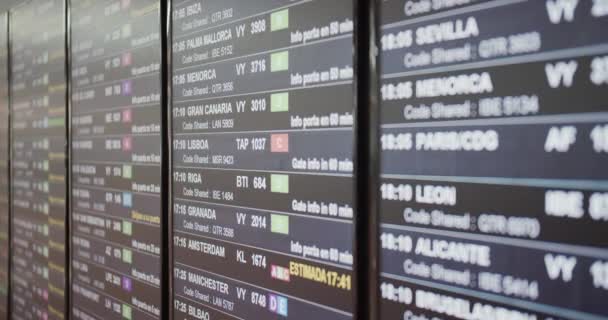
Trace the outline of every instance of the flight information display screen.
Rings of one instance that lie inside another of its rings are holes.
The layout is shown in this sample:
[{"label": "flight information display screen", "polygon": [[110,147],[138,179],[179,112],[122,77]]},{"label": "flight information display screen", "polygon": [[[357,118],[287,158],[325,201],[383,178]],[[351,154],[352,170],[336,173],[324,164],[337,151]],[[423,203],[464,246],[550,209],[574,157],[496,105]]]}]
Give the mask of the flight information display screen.
[{"label": "flight information display screen", "polygon": [[351,0],[316,1],[266,0],[213,0],[209,1],[173,1],[172,20],[172,58],[173,242],[174,316],[178,319],[351,319],[353,307],[353,161],[353,4]]},{"label": "flight information display screen", "polygon": [[160,2],[156,0],[132,1],[128,0],[104,1],[72,0],[71,5],[71,75],[72,201],[71,211],[72,227],[72,314],[75,319],[159,319],[161,315],[162,232],[161,227],[161,51]]},{"label": "flight information display screen", "polygon": [[7,14],[0,14],[0,319],[7,319],[8,299],[9,273],[9,230],[10,222],[9,185],[9,114],[8,91],[8,24]]},{"label": "flight information display screen", "polygon": [[60,0],[41,1],[29,1],[11,11],[10,41],[11,79],[10,87],[11,99],[11,148],[12,156],[11,170],[12,268],[11,273],[12,319],[65,319],[66,303],[66,157],[66,135],[65,2]]},{"label": "flight information display screen", "polygon": [[381,161],[381,319],[605,319],[608,315],[608,237],[608,172],[604,169],[608,159],[608,41],[605,35],[608,11],[605,1],[517,0],[509,1],[418,1],[382,0]]}]

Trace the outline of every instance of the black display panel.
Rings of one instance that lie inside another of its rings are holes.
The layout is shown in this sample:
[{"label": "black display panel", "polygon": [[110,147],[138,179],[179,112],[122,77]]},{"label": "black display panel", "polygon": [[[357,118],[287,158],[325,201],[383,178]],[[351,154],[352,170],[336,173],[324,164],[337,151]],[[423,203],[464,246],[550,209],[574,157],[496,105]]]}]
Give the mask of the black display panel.
[{"label": "black display panel", "polygon": [[173,315],[177,319],[351,319],[353,307],[353,134],[353,4],[351,0],[316,1],[262,0],[215,0],[211,1],[172,1],[172,120]]},{"label": "black display panel", "polygon": [[608,27],[608,7],[606,1],[549,0],[545,1],[419,1],[387,0],[378,2],[381,7],[381,74],[381,242],[380,319],[606,319],[608,295],[608,189],[606,165],[608,157],[608,39],[605,34]]},{"label": "black display panel", "polygon": [[72,204],[71,208],[72,230],[72,316],[76,319],[159,319],[161,315],[162,242],[161,219],[161,49],[160,2],[156,0],[133,1],[129,0],[103,1],[71,0],[71,70]]},{"label": "black display panel", "polygon": [[9,193],[9,114],[8,87],[8,17],[6,13],[0,14],[0,319],[8,319],[8,304],[9,270],[10,266],[9,251],[10,214]]},{"label": "black display panel", "polygon": [[11,128],[11,213],[12,229],[11,310],[13,319],[64,319],[66,311],[66,222],[66,113],[65,2],[60,0],[27,1],[11,11],[10,24],[10,50],[11,72],[10,82]]}]

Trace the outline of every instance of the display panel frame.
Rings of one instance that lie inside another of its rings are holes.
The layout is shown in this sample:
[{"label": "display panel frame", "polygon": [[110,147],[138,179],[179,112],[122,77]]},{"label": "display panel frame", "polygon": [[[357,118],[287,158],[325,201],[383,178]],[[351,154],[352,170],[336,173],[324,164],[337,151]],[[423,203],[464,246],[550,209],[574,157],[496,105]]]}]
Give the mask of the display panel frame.
[{"label": "display panel frame", "polygon": [[[72,123],[71,119],[72,111],[72,101],[71,97],[72,93],[72,81],[69,73],[68,72],[67,91],[67,105],[69,120],[67,123],[68,136],[67,150],[68,148],[68,163],[67,178],[69,186],[68,191],[68,198],[67,202],[68,212],[67,211],[69,225],[67,238],[70,245],[68,252],[69,265],[68,270],[68,287],[70,299],[69,301],[67,313],[69,318],[71,318],[73,307],[72,293],[71,293],[73,281],[73,267],[72,262],[73,255],[71,246],[72,232],[72,227],[73,223],[72,218],[72,208],[73,208],[71,195],[72,175],[72,132]],[[71,70],[72,53],[70,49],[72,44],[72,32],[71,9],[71,0],[66,0],[66,27],[67,31],[66,48],[66,58],[67,70]]]},{"label": "display panel frame", "polygon": [[[64,71],[65,97],[64,115],[65,117],[65,133],[64,131],[65,144],[63,150],[65,156],[64,169],[66,174],[64,183],[65,185],[64,242],[64,313],[69,312],[71,303],[70,285],[71,269],[71,259],[70,232],[71,228],[70,207],[71,200],[70,189],[71,182],[69,176],[71,172],[69,165],[70,159],[69,155],[70,149],[70,102],[69,89],[70,85],[69,76],[69,56],[70,52],[69,47],[69,9],[68,0],[61,0],[62,7],[62,32],[64,45],[63,48],[64,54],[63,61]],[[12,131],[13,114],[12,111],[12,71],[13,69],[11,55],[12,49],[14,45],[14,40],[12,36],[13,22],[13,16],[16,10],[20,10],[25,6],[30,4],[36,0],[28,0],[20,3],[6,12],[6,30],[7,34],[8,88],[9,126],[9,164],[8,168],[9,174],[9,196],[10,202],[9,209],[10,213],[9,234],[9,281],[8,314],[11,319],[13,315],[12,277],[13,267],[13,243],[12,239],[13,229],[13,203],[12,198],[13,194],[12,185],[13,144],[15,137]]]},{"label": "display panel frame", "polygon": [[[171,197],[167,194],[171,190],[168,184],[171,180],[169,175],[170,159],[168,154],[171,150],[168,140],[168,115],[167,111],[168,105],[168,95],[167,90],[170,86],[167,79],[167,57],[165,52],[171,51],[166,49],[167,45],[167,35],[168,8],[170,1],[159,0],[158,18],[160,65],[159,71],[160,89],[160,135],[161,144],[160,185],[160,201],[161,205],[160,212],[160,262],[161,266],[160,279],[160,319],[169,319],[170,314],[170,298],[173,293],[169,283],[171,276],[169,269],[170,262],[169,257],[170,243],[168,222],[169,212],[168,202]],[[68,243],[72,238],[72,207],[71,194],[72,172],[71,164],[72,156],[72,123],[71,119],[72,111],[72,83],[70,75],[72,57],[71,44],[72,34],[71,11],[71,0],[66,0],[66,26],[67,30],[66,51],[67,74],[68,80],[67,91],[68,119],[70,119],[68,127],[68,157],[70,162],[68,166],[69,194],[70,199],[67,213],[69,224]],[[70,247],[68,256],[69,266],[69,277],[68,282],[70,297],[73,283],[72,262],[73,253]],[[73,306],[72,299],[70,299],[67,311],[71,318]]]},{"label": "display panel frame", "polygon": [[12,243],[11,231],[12,229],[12,203],[11,198],[12,194],[11,187],[11,159],[12,155],[11,148],[12,143],[11,136],[11,115],[10,108],[11,104],[10,97],[11,65],[10,52],[10,11],[0,12],[0,17],[5,23],[0,25],[1,32],[5,34],[5,42],[0,44],[6,51],[6,69],[3,71],[6,72],[6,78],[2,80],[6,81],[6,117],[7,115],[6,124],[7,125],[6,132],[7,135],[3,141],[6,145],[7,157],[5,172],[7,184],[6,196],[9,202],[6,204],[7,226],[7,237],[6,241],[7,245],[7,262],[3,267],[7,267],[6,271],[6,285],[5,314],[9,319],[11,316],[11,308],[12,302],[11,291],[12,249],[11,251]]},{"label": "display panel frame", "polygon": [[[372,187],[378,184],[378,159],[377,131],[379,126],[378,98],[379,94],[377,69],[379,58],[376,42],[377,37],[378,7],[376,0],[352,0],[353,6],[352,18],[354,23],[352,53],[352,62],[354,73],[352,84],[353,88],[352,106],[353,116],[353,145],[352,154],[354,166],[352,182],[353,206],[355,213],[353,220],[353,289],[352,293],[353,319],[358,320],[376,319],[378,301],[377,274],[377,232],[378,188]],[[167,94],[167,141],[169,158],[168,165],[168,238],[168,266],[169,310],[168,319],[173,320],[175,311],[174,298],[174,278],[173,269],[175,263],[173,245],[174,228],[173,209],[174,196],[173,179],[173,115],[172,111],[173,101],[172,79],[173,75],[173,19],[172,12],[175,1],[169,0],[166,13],[167,25],[166,36],[167,44],[165,55],[167,60],[165,73],[167,80],[166,86]],[[365,74],[365,80],[360,77],[361,73]]]},{"label": "display panel frame", "polygon": [[170,170],[172,163],[170,137],[170,128],[171,124],[169,108],[170,108],[170,80],[171,78],[167,72],[170,68],[170,58],[166,53],[170,52],[169,38],[167,36],[170,29],[169,25],[171,1],[164,0],[160,0],[159,16],[160,27],[159,34],[161,47],[160,49],[161,59],[160,74],[161,82],[160,86],[161,102],[161,131],[160,135],[161,139],[161,233],[162,237],[161,242],[161,257],[162,261],[161,272],[161,319],[171,319],[172,298],[173,288],[171,284],[172,274],[171,266],[172,242],[170,236],[170,232],[172,225],[172,220],[170,216],[171,208],[172,190],[170,185],[172,176]]},{"label": "display panel frame", "polygon": [[65,127],[66,141],[65,149],[66,159],[65,163],[66,177],[66,193],[65,206],[66,210],[65,217],[65,248],[66,252],[65,257],[65,289],[64,293],[66,297],[65,308],[65,314],[71,314],[72,297],[71,290],[72,264],[71,255],[72,251],[71,240],[72,221],[71,216],[71,191],[72,185],[71,174],[71,117],[72,113],[71,104],[71,68],[70,56],[71,40],[71,32],[70,25],[71,25],[69,0],[63,0],[64,10],[64,21],[63,25],[64,29],[64,65],[66,86],[65,95],[66,110],[65,115],[66,123]]},{"label": "display panel frame", "polygon": [[[606,192],[604,171],[597,169],[601,160],[593,157],[585,136],[592,126],[605,126],[606,104],[600,105],[605,87],[593,81],[591,60],[606,55],[606,41],[594,32],[605,25],[606,13],[594,12],[591,2],[577,2],[569,18],[558,17],[548,1],[505,1],[453,2],[451,6],[421,6],[403,1],[377,0],[378,5],[386,4],[378,30],[386,36],[377,46],[387,48],[379,54],[386,63],[379,83],[387,85],[384,101],[380,103],[382,133],[392,138],[399,134],[411,134],[413,146],[424,139],[424,134],[490,129],[500,137],[500,155],[491,158],[464,148],[403,147],[388,142],[381,159],[387,168],[380,180],[388,186],[378,198],[381,203],[380,224],[386,247],[379,250],[379,261],[383,261],[381,280],[389,283],[381,301],[385,317],[402,317],[405,309],[416,317],[433,317],[457,318],[424,304],[416,305],[425,292],[490,306],[546,318],[603,319],[598,310],[605,311],[600,302],[593,308],[593,300],[604,295],[588,280],[594,276],[591,268],[606,262],[606,241],[599,229],[601,220],[592,221],[584,215],[567,220],[549,209],[558,196],[563,203],[568,203],[567,193],[580,196],[581,203],[591,203],[590,196]],[[481,245],[491,251],[492,263],[488,266],[441,258],[407,249],[399,251],[392,240],[410,236],[417,250],[419,239]],[[491,91],[448,93],[423,87],[425,82],[457,76],[466,77],[475,73],[489,75],[494,85]],[[564,125],[577,129],[579,133],[569,152],[545,147],[553,129]],[[474,23],[475,34],[439,39],[424,38],[425,32],[439,25],[458,24]],[[442,270],[436,278],[423,271],[416,272],[416,266],[431,266],[437,264],[448,270],[467,271],[472,275],[470,284],[442,278]],[[578,260],[577,269],[567,282],[552,277],[549,271],[557,256]],[[447,186],[459,194],[452,204],[423,200],[423,187]],[[551,79],[555,66],[567,63],[579,67],[573,81],[563,85]],[[432,212],[439,212],[439,216],[472,218],[460,226],[427,222]],[[421,201],[397,199],[396,185],[418,188]],[[420,299],[414,294],[412,302],[397,301],[392,292],[397,287],[423,293]],[[444,105],[456,106],[460,103],[468,113],[440,114]],[[513,233],[517,219],[528,222],[534,232]],[[412,94],[390,88],[406,82],[412,85]],[[434,49],[440,53],[452,50],[451,59],[435,59]],[[496,39],[505,40],[506,47],[486,45]],[[469,47],[471,55],[457,56],[456,50]],[[526,51],[514,50],[516,44],[526,44]],[[502,218],[512,225],[500,231]],[[511,279],[518,279],[521,286],[516,291]],[[437,102],[439,113],[429,108]],[[481,107],[484,100],[495,102]]]},{"label": "display panel frame", "polygon": [[379,49],[379,12],[381,0],[354,0],[354,19],[355,26],[354,30],[355,100],[355,121],[354,125],[355,143],[353,153],[355,157],[355,170],[354,174],[355,184],[357,217],[355,221],[355,255],[354,274],[356,278],[354,320],[378,319],[379,311],[378,307],[379,303],[379,254],[380,250],[379,237],[379,194],[380,154],[379,149],[380,111],[379,70],[381,55]]},{"label": "display panel frame", "polygon": [[166,319],[174,320],[174,286],[173,273],[174,263],[173,240],[173,178],[173,152],[172,148],[173,140],[173,114],[171,111],[173,103],[172,81],[173,71],[172,57],[173,25],[172,13],[173,5],[173,0],[163,1],[165,4],[165,9],[164,20],[165,24],[164,37],[164,49],[162,53],[164,61],[164,68],[163,72],[164,76],[165,103],[164,108],[166,117],[164,124],[167,128],[164,132],[166,150],[163,153],[167,158],[166,174],[167,178],[165,184],[166,188],[166,213],[165,217],[166,245],[166,280],[168,291],[167,297],[165,298],[167,307]]}]

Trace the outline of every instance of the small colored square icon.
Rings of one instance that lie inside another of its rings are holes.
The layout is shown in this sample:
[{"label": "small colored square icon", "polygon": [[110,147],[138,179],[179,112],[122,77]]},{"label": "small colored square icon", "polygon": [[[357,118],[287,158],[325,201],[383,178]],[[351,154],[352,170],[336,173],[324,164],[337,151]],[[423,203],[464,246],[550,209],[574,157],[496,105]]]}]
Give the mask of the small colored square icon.
[{"label": "small colored square icon", "polygon": [[124,207],[132,207],[132,194],[128,192],[124,192],[122,198],[122,202]]},{"label": "small colored square icon", "polygon": [[122,37],[125,38],[130,37],[132,33],[131,24],[129,23],[124,25],[123,24],[122,31]]},{"label": "small colored square icon", "polygon": [[122,58],[122,66],[127,66],[131,65],[132,61],[132,53],[130,52],[125,52],[127,53],[123,53]]},{"label": "small colored square icon", "polygon": [[284,52],[272,53],[271,56],[271,72],[285,71],[289,69],[289,52],[287,51],[282,51]]},{"label": "small colored square icon", "polygon": [[127,277],[123,277],[122,280],[122,288],[125,290],[130,292],[132,289],[132,281],[131,279]]},{"label": "small colored square icon", "polygon": [[286,29],[289,27],[289,9],[285,9],[271,14],[271,31],[276,31]]},{"label": "small colored square icon", "polygon": [[270,98],[271,102],[271,112],[285,112],[289,110],[289,93],[285,92],[286,93],[279,93],[271,94]]},{"label": "small colored square icon", "polygon": [[289,269],[278,265],[271,265],[271,276],[273,279],[277,279],[286,282],[290,282],[290,273]]},{"label": "small colored square icon", "polygon": [[122,119],[123,123],[128,123],[132,122],[132,113],[131,109],[127,109],[122,111]]},{"label": "small colored square icon", "polygon": [[47,125],[44,127],[61,127],[65,125],[65,119],[63,118],[48,118]]},{"label": "small colored square icon", "polygon": [[285,153],[289,152],[289,135],[287,134],[272,134],[271,137],[271,152],[276,153]]},{"label": "small colored square icon", "polygon": [[132,223],[129,221],[123,221],[122,224],[122,230],[123,234],[128,235],[132,235]]},{"label": "small colored square icon", "polygon": [[287,298],[280,296],[272,294],[269,294],[269,310],[274,313],[287,317],[288,313],[288,303]]},{"label": "small colored square icon", "polygon": [[288,235],[289,233],[289,216],[275,214],[271,214],[271,232],[276,233]]},{"label": "small colored square icon", "polygon": [[132,138],[129,136],[125,137],[123,137],[122,142],[122,150],[125,151],[131,151],[132,149]]},{"label": "small colored square icon", "polygon": [[123,95],[130,95],[132,92],[132,82],[129,80],[125,81],[123,81],[122,86],[122,91]]},{"label": "small colored square icon", "polygon": [[126,320],[131,320],[132,318],[132,309],[129,305],[123,304],[122,307],[122,314],[123,318],[128,319]]},{"label": "small colored square icon", "polygon": [[271,176],[271,192],[276,193],[285,193],[285,194],[289,193],[289,175],[273,174]]},{"label": "small colored square icon", "polygon": [[123,165],[122,170],[122,177],[126,179],[131,179],[132,177],[132,166],[130,165]]},{"label": "small colored square icon", "polygon": [[122,258],[123,262],[131,264],[132,262],[132,251],[128,249],[124,249],[123,247],[122,252]]}]

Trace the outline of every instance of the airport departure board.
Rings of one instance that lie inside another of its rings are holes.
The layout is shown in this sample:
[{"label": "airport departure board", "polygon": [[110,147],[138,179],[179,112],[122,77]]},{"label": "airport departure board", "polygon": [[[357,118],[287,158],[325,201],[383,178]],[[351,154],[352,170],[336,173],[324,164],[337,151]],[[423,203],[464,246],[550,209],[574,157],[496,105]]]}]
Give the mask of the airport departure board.
[{"label": "airport departure board", "polygon": [[159,319],[161,315],[162,228],[161,223],[161,47],[160,2],[156,0],[126,0],[104,1],[72,0],[71,5],[71,89],[72,212],[72,314],[75,319]]},{"label": "airport departure board", "polygon": [[10,224],[9,183],[9,113],[8,90],[8,23],[7,12],[0,14],[0,319],[7,319],[8,315],[9,295],[8,297],[10,259],[9,261],[9,229]]},{"label": "airport departure board", "polygon": [[606,164],[608,159],[608,39],[605,32],[608,19],[608,7],[605,1],[549,0],[459,1],[417,1],[381,0],[381,98],[381,269],[380,286],[382,319],[606,319],[608,295],[608,191]]},{"label": "airport departure board", "polygon": [[353,307],[353,151],[353,5],[352,0],[315,1],[266,0],[173,1],[172,18],[172,72],[173,294],[174,315],[176,319],[351,319]]},{"label": "airport departure board", "polygon": [[12,249],[11,290],[12,301],[11,305],[12,319],[65,319],[66,305],[66,177],[66,152],[67,148],[66,129],[65,5],[62,0],[27,1],[10,12],[10,49],[11,71],[10,83],[11,137],[11,211],[12,229],[11,233]]}]

